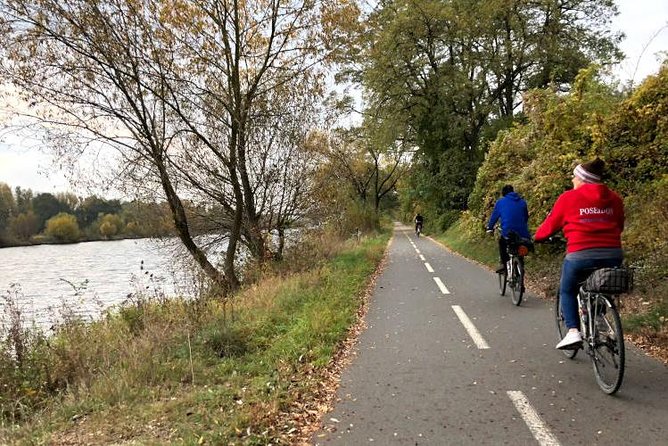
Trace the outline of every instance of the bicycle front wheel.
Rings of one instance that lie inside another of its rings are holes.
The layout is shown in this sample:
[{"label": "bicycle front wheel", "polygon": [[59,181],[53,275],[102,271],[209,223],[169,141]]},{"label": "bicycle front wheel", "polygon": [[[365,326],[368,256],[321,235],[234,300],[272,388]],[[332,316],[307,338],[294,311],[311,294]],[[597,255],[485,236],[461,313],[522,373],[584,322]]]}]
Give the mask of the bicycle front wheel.
[{"label": "bicycle front wheel", "polygon": [[512,293],[512,301],[517,307],[521,304],[524,292],[524,266],[521,258],[517,258],[513,263],[513,269],[512,271],[513,277],[511,289]]},{"label": "bicycle front wheel", "polygon": [[625,364],[625,348],[621,320],[613,301],[602,295],[597,295],[592,302],[592,307],[595,318],[593,342],[593,349],[591,357],[597,382],[600,388],[607,394],[613,394],[618,391],[623,381]]},{"label": "bicycle front wheel", "polygon": [[[560,295],[558,290],[557,292],[555,303],[554,312],[556,319],[556,323],[558,338],[559,342],[565,336],[569,329],[566,327],[565,320],[562,313],[560,305]],[[576,355],[579,349],[574,349],[572,350],[560,350],[564,355],[570,359],[573,359]]]}]

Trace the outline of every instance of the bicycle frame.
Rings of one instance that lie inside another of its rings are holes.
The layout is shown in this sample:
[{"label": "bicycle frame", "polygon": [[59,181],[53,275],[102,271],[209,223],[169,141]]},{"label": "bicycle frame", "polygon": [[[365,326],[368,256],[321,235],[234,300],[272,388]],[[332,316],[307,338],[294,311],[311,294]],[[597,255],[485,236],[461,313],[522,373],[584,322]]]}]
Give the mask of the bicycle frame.
[{"label": "bicycle frame", "polygon": [[586,353],[591,355],[593,353],[594,341],[593,337],[594,329],[595,317],[598,311],[599,299],[595,298],[599,296],[603,298],[607,305],[610,305],[609,299],[604,295],[588,292],[580,288],[577,297],[581,327],[581,332],[583,336],[583,346]]},{"label": "bicycle frame", "polygon": [[506,263],[507,275],[509,279],[509,283],[513,284],[516,278],[514,273],[512,272],[516,270],[515,266],[517,262],[523,263],[523,258],[515,254],[508,253],[509,257],[509,261]]},{"label": "bicycle frame", "polygon": [[500,294],[505,296],[506,285],[508,285],[511,289],[513,304],[517,306],[521,304],[525,289],[524,284],[524,265],[523,256],[517,254],[509,251],[508,253],[509,259],[506,263],[506,271],[503,273],[498,273],[499,277]]}]

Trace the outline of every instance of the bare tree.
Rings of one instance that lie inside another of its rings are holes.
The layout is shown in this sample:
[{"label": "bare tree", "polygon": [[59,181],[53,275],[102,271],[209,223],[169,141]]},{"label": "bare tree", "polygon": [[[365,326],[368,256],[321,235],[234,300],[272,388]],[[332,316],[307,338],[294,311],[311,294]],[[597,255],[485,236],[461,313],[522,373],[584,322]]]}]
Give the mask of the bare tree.
[{"label": "bare tree", "polygon": [[313,130],[318,125],[321,114],[318,109],[318,104],[313,102],[306,93],[315,87],[312,80],[306,79],[304,84],[294,85],[289,89],[283,88],[274,92],[270,100],[281,107],[272,107],[272,114],[265,116],[265,120],[256,120],[256,123],[263,123],[252,133],[253,141],[252,147],[258,150],[253,158],[258,161],[254,166],[253,173],[256,186],[255,194],[258,212],[261,216],[263,227],[267,232],[275,231],[278,238],[278,244],[272,254],[276,258],[281,258],[284,250],[287,230],[302,227],[306,224],[309,216],[313,216],[316,205],[313,190],[315,185],[313,178],[320,159],[309,150],[309,144]]},{"label": "bare tree", "polygon": [[[293,184],[279,184],[290,176],[278,176],[269,188],[270,168],[280,156],[272,152],[277,135],[284,151],[287,132],[275,135],[266,131],[266,121],[276,130],[281,124],[276,119],[286,116],[285,104],[293,102],[293,93],[317,102],[322,90],[321,64],[325,56],[320,49],[326,33],[320,25],[321,11],[337,7],[337,1],[213,0],[195,2],[147,0],[140,2],[129,0],[4,0],[0,5],[2,78],[12,83],[34,107],[30,113],[48,134],[48,141],[63,157],[76,158],[86,151],[104,146],[114,148],[121,163],[116,175],[124,182],[159,191],[169,204],[179,238],[206,275],[226,291],[238,287],[234,261],[241,242],[255,258],[266,258],[265,230],[276,224],[276,197],[294,188]],[[209,204],[220,213],[209,229],[225,235],[227,246],[221,272],[195,239],[183,200]]]},{"label": "bare tree", "polygon": [[364,203],[370,203],[377,213],[380,208],[381,200],[395,188],[396,184],[406,171],[409,159],[408,155],[410,150],[405,147],[405,142],[399,138],[390,138],[386,135],[374,134],[378,129],[366,124],[359,128],[337,131],[332,134],[327,145],[325,145],[323,154],[338,177],[344,180],[354,192],[357,199]]}]

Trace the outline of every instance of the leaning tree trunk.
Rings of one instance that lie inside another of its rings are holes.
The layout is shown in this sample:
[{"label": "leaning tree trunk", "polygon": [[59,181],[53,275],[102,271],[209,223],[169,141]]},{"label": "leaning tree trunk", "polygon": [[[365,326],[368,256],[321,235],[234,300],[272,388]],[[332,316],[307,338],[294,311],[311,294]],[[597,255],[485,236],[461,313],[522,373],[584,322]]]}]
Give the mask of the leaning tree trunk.
[{"label": "leaning tree trunk", "polygon": [[234,281],[235,277],[230,278],[223,275],[208,259],[206,255],[195,243],[189,231],[187,217],[181,201],[173,187],[170,180],[165,166],[163,160],[155,160],[159,171],[161,183],[168,202],[178,236],[188,251],[210,280],[225,293],[229,292],[231,285]]}]

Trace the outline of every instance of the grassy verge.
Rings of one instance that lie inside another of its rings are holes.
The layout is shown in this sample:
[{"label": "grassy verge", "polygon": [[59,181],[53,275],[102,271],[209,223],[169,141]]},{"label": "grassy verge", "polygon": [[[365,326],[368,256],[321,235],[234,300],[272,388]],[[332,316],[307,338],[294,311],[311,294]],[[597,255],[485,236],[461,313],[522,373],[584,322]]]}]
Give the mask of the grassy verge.
[{"label": "grassy verge", "polygon": [[[632,294],[622,296],[620,306],[624,329],[634,343],[650,354],[668,364],[668,303],[666,299],[668,292],[668,285],[665,280],[639,269],[636,273],[636,288]],[[444,233],[433,237],[454,251],[468,258],[492,268],[498,264],[498,246],[495,238],[482,236],[481,231],[470,229],[476,225],[463,217]],[[553,299],[559,282],[561,264],[563,257],[563,247],[538,245],[535,254],[528,257],[526,263],[527,285],[542,298]]]},{"label": "grassy verge", "polygon": [[[5,391],[0,388],[1,413],[0,444],[287,444],[306,414],[318,412],[313,397],[318,393],[322,375],[354,322],[370,277],[383,257],[388,234],[363,239],[329,251],[327,257],[312,256],[311,269],[291,274],[273,273],[234,298],[233,309],[217,300],[186,301],[182,300],[146,301],[112,314],[92,325],[68,324],[54,337],[33,342],[13,376],[4,376]],[[4,357],[2,363],[7,372],[8,358]]]}]

